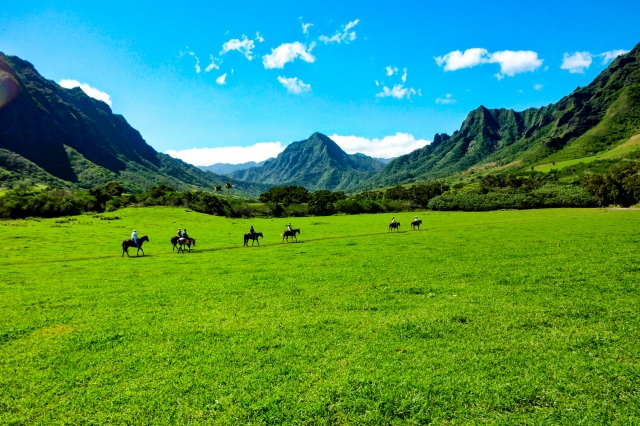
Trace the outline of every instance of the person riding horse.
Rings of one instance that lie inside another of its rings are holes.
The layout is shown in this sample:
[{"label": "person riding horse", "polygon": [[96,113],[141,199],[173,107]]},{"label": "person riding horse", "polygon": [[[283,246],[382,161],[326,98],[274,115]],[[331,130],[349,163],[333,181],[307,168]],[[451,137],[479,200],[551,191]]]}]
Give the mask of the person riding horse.
[{"label": "person riding horse", "polygon": [[139,246],[138,242],[137,231],[134,229],[131,235],[131,239],[137,247]]}]

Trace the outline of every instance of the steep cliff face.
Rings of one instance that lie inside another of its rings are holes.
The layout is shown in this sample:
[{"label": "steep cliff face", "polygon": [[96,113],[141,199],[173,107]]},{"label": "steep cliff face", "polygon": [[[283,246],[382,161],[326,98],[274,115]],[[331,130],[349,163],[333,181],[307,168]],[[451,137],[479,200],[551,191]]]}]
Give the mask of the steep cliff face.
[{"label": "steep cliff face", "polygon": [[543,161],[577,158],[594,154],[610,148],[636,134],[640,133],[640,44],[630,52],[617,58],[586,87],[577,89],[557,103],[540,108],[532,108],[519,112],[508,109],[488,109],[482,106],[470,112],[458,131],[449,136],[436,134],[432,144],[392,161],[382,170],[367,181],[368,185],[386,185],[410,182],[418,179],[442,177],[466,170],[471,167],[491,162],[506,164],[521,159],[521,164],[528,165]]},{"label": "steep cliff face", "polygon": [[[130,126],[123,116],[114,114],[106,103],[87,96],[80,88],[66,89],[53,82],[42,77],[30,63],[19,58],[0,54],[0,159],[0,179],[29,178],[37,182],[49,184],[65,184],[81,187],[90,187],[103,184],[111,180],[119,180],[130,190],[137,190],[163,183],[182,189],[210,188],[214,184],[222,183],[228,180],[157,152],[148,145],[137,130]],[[250,186],[239,182],[239,190],[249,190]]]}]

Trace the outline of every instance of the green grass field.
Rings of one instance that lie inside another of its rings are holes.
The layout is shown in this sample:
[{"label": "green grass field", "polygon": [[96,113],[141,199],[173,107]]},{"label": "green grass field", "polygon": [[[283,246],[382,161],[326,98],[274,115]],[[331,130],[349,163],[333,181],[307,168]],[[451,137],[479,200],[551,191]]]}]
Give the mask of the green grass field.
[{"label": "green grass field", "polygon": [[[102,220],[98,217],[0,222],[1,253],[0,308],[0,424],[544,424],[638,424],[640,420],[640,210],[571,209],[466,213],[419,212],[424,229],[410,232],[408,224],[414,214],[398,214],[402,232],[388,234],[389,215],[292,218],[293,226],[303,229],[298,243],[282,244],[279,236],[288,219],[233,220],[168,208],[126,209],[102,215],[121,220]],[[143,257],[121,258],[120,242],[134,229],[150,238]],[[168,241],[178,227],[186,227],[198,243],[191,253],[176,254]],[[252,223],[265,236],[259,247],[242,248],[242,237]]]}]

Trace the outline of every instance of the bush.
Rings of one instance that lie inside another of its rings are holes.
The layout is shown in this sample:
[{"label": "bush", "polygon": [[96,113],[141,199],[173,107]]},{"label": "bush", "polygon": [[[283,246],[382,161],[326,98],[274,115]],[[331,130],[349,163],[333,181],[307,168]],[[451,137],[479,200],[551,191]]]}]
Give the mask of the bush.
[{"label": "bush", "polygon": [[430,201],[428,207],[433,210],[454,211],[486,211],[504,209],[525,209],[559,207],[592,207],[597,206],[597,200],[581,187],[571,186],[565,187],[548,185],[529,192],[491,192],[484,194],[475,194],[471,193],[461,194],[446,194],[435,197]]}]

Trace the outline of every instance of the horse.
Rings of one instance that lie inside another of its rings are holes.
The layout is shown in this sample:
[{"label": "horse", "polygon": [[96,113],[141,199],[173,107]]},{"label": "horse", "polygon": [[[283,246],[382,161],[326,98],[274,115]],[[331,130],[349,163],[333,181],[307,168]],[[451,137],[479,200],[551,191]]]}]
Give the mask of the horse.
[{"label": "horse", "polygon": [[283,244],[286,237],[287,243],[289,237],[295,238],[295,239],[297,243],[297,239],[296,234],[301,234],[300,229],[293,229],[292,231],[286,230],[283,232],[282,236]]},{"label": "horse", "polygon": [[173,236],[170,241],[173,246],[173,247],[172,251],[176,249],[177,248],[178,240],[182,237],[177,236]]},{"label": "horse", "polygon": [[419,220],[415,221],[415,220],[411,223],[411,227],[413,230],[416,226],[417,227],[419,231],[420,228],[421,223],[422,225],[422,220]]},{"label": "horse", "polygon": [[396,229],[396,231],[399,231],[400,223],[401,222],[394,222],[396,223],[391,222],[389,225],[389,232],[390,232],[394,229]]},{"label": "horse", "polygon": [[149,240],[148,236],[144,236],[140,238],[138,238],[138,245],[135,244],[131,239],[122,241],[122,246],[123,252],[121,257],[123,257],[125,253],[130,257],[129,253],[128,252],[128,248],[133,247],[137,247],[138,250],[136,255],[138,256],[140,250],[142,250],[144,257],[144,251],[142,248],[143,242],[148,242]]},{"label": "horse", "polygon": [[178,246],[179,244],[178,250],[178,254],[180,251],[184,252],[184,247],[186,244],[190,253],[190,248],[193,243],[194,248],[196,244],[196,240],[193,238],[189,237],[187,238],[179,238],[178,241]]},{"label": "horse", "polygon": [[260,232],[258,233],[248,233],[244,234],[244,245],[242,246],[248,246],[248,240],[252,240],[252,247],[255,242],[258,242],[259,247],[260,245],[258,238],[259,237],[263,238],[263,234]]}]

